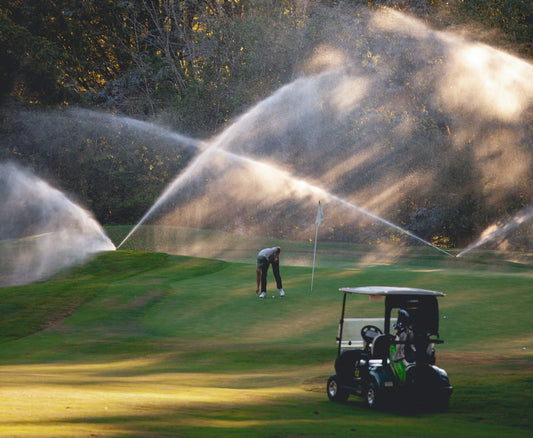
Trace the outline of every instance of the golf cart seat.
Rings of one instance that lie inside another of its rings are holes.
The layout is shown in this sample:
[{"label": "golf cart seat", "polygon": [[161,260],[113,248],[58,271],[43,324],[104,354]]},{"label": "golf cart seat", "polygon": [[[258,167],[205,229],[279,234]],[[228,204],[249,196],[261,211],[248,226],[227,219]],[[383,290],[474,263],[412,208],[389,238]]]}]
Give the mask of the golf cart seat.
[{"label": "golf cart seat", "polygon": [[375,337],[372,343],[371,348],[371,357],[374,359],[379,359],[386,360],[389,356],[390,347],[393,340],[392,335],[382,334]]}]

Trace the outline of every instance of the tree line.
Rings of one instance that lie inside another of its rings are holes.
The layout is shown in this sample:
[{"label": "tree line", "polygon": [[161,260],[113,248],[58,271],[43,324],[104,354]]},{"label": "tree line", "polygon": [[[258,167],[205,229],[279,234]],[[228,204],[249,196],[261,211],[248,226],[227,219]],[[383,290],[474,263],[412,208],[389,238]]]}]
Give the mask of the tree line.
[{"label": "tree line", "polygon": [[[313,38],[313,16],[317,7],[336,7],[338,1],[242,0],[5,0],[0,7],[0,97],[3,101],[45,105],[81,104],[111,108],[123,113],[148,116],[166,112],[174,114],[173,121],[177,129],[199,133],[210,132],[244,107],[269,94],[292,75],[297,61],[294,57],[294,47],[301,49],[303,57],[308,46],[305,41]],[[510,47],[529,57],[533,56],[533,4],[528,0],[386,0],[364,1],[354,0],[350,4],[360,3],[371,7],[390,6],[408,11],[440,26],[478,22],[492,29],[498,29],[498,42],[508,42]]]},{"label": "tree line", "polygon": [[[73,0],[7,0],[0,9],[0,98],[27,104],[56,105],[73,104],[106,107],[128,114],[152,116],[165,111],[180,115],[173,122],[187,127],[187,131],[206,132],[225,122],[229,116],[270,91],[286,80],[286,72],[291,71],[290,60],[278,56],[289,41],[281,42],[288,29],[297,26],[303,12],[292,1],[200,0]],[[247,86],[256,75],[261,75],[261,82],[252,87]]]},{"label": "tree line", "polygon": [[[227,122],[296,77],[302,63],[315,49],[329,9],[350,8],[360,4],[366,8],[393,7],[417,16],[437,28],[478,26],[486,31],[478,36],[529,58],[533,57],[533,3],[527,0],[356,0],[343,2],[331,0],[4,0],[0,6],[0,159],[14,159],[30,166],[80,198],[103,224],[136,222],[150,206],[166,184],[188,163],[192,152],[186,148],[150,147],[148,138],[137,136],[125,147],[110,134],[83,133],[71,120],[58,119],[56,128],[38,132],[41,121],[37,116],[16,118],[20,110],[80,107],[98,109],[150,120],[155,119],[187,135],[203,138],[221,130]],[[472,224],[462,220],[474,211],[479,216],[486,214],[474,195],[453,215],[462,217],[448,223],[445,232],[450,246],[472,231]],[[414,213],[429,215],[418,232],[429,239],[443,228],[432,205],[417,210],[406,200],[397,216],[403,224],[412,222]],[[528,203],[528,193],[522,191],[510,199],[508,209],[512,211]],[[446,131],[445,125],[425,129]],[[371,56],[363,62],[374,62]],[[427,225],[436,222],[431,231]],[[90,159],[91,167],[83,166]],[[55,143],[54,148],[42,146]]]}]

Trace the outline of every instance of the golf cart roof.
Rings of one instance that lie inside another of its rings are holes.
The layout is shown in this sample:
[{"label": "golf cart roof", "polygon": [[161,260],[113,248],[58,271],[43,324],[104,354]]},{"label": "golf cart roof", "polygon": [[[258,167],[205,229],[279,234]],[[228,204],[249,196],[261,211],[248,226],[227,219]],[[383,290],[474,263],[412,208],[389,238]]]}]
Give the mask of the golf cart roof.
[{"label": "golf cart roof", "polygon": [[340,288],[339,290],[344,293],[357,294],[373,296],[403,295],[433,296],[445,296],[445,294],[441,292],[423,289],[400,287],[372,286],[367,286],[365,287],[350,287]]}]

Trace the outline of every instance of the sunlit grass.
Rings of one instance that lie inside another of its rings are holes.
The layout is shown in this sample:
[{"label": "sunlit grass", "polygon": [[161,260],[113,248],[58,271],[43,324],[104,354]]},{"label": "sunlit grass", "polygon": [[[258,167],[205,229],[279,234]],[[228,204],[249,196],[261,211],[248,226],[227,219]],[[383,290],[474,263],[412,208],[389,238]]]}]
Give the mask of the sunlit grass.
[{"label": "sunlit grass", "polygon": [[[152,358],[132,359],[108,363],[86,364],[60,364],[4,366],[0,368],[3,384],[0,393],[0,407],[2,411],[0,432],[2,436],[87,436],[91,434],[109,436],[151,436],[158,431],[174,432],[178,436],[231,436],[264,430],[256,436],[274,436],[281,431],[301,431],[310,436],[334,436],[342,431],[359,430],[366,436],[385,436],[393,426],[399,433],[393,436],[446,436],[437,429],[429,435],[419,435],[433,422],[439,424],[458,421],[457,414],[419,416],[414,418],[388,413],[370,413],[358,401],[339,406],[326,400],[320,375],[327,371],[326,365],[308,367],[303,372],[298,367],[283,371],[264,369],[257,373],[207,372],[159,372],[149,371],[169,358],[158,356]],[[482,422],[475,427],[479,435],[458,433],[453,436],[496,436],[506,430],[502,425],[489,427]],[[469,392],[481,396],[484,387],[483,376],[478,372],[472,377]],[[468,397],[461,390],[457,396],[461,401]],[[489,401],[480,399],[473,402],[484,406]],[[506,378],[493,382],[497,389]],[[486,422],[488,414],[479,412]]]},{"label": "sunlit grass", "polygon": [[[296,370],[275,373],[276,379],[269,373],[197,373],[184,372],[174,373],[149,373],[146,369],[166,359],[162,357],[135,359],[109,363],[85,364],[21,365],[0,367],[3,385],[0,391],[0,406],[2,410],[1,433],[8,435],[22,434],[26,436],[76,436],[95,427],[95,423],[115,423],[117,418],[143,418],[150,414],[157,415],[165,411],[188,412],[200,412],[239,409],[241,405],[262,407],[275,404],[279,398],[303,399],[307,392],[298,384],[288,382],[298,382]],[[176,419],[175,426],[194,426],[198,419],[185,417]],[[101,433],[121,433],[120,429],[108,424]],[[213,420],[214,425],[223,424],[231,428],[232,420]],[[203,427],[207,425],[204,418]]]}]

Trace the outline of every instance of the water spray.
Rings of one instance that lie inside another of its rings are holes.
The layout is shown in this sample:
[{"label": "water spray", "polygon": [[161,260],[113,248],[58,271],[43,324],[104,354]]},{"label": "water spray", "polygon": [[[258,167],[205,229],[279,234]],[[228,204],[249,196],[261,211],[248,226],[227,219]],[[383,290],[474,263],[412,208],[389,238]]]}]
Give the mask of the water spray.
[{"label": "water spray", "polygon": [[533,218],[533,205],[531,205],[521,210],[511,217],[490,226],[482,233],[480,237],[457,255],[457,257],[461,257],[461,256],[493,239],[506,233],[532,218]]},{"label": "water spray", "polygon": [[[366,190],[372,197],[397,188],[408,194],[415,193],[421,187],[430,194],[440,195],[442,190],[432,182],[435,167],[445,163],[454,163],[453,156],[440,157],[435,151],[461,151],[464,139],[476,138],[474,157],[492,157],[480,164],[478,171],[495,184],[494,194],[516,189],[516,181],[529,181],[529,136],[520,134],[527,131],[527,109],[533,93],[530,64],[492,48],[432,29],[400,13],[391,12],[363,18],[356,24],[363,29],[383,29],[362,42],[358,32],[333,32],[301,71],[307,74],[284,86],[254,106],[231,124],[214,140],[193,142],[200,154],[171,184],[120,244],[119,249],[160,206],[196,176],[196,170],[218,162],[214,152],[227,151],[224,156],[257,165],[263,155],[295,158],[293,174],[285,173],[284,181],[290,181],[295,192],[301,189],[344,206],[448,255],[453,255],[407,230],[365,209],[321,188],[320,184],[336,190],[330,182],[346,174],[359,194]],[[450,178],[451,193],[478,191],[473,179],[465,171],[460,178]],[[182,143],[187,139],[155,125],[125,119],[128,123]],[[390,35],[409,36],[404,43],[390,45]],[[402,68],[397,63],[398,53],[412,61]],[[392,188],[386,176],[391,174],[402,176]],[[410,84],[422,84],[414,101]],[[376,54],[363,65],[359,56]],[[310,184],[293,175],[309,175]],[[481,244],[481,239],[462,252],[458,256]],[[483,136],[475,135],[487,126],[491,129]],[[311,163],[320,175],[306,171]],[[487,202],[498,202],[496,196],[487,197]],[[484,234],[487,240],[500,234]],[[374,165],[383,173],[371,172]],[[178,211],[182,220],[188,213]],[[442,175],[454,170],[443,168]],[[496,147],[502,154],[492,154]],[[339,155],[332,153],[338,145]],[[498,176],[493,169],[501,169]]]},{"label": "water spray", "polygon": [[180,176],[179,176],[166,188],[162,194],[140,220],[126,236],[117,247],[118,250],[152,214],[169,198],[171,194],[191,178],[195,170],[205,162],[210,155],[210,153],[214,146],[213,144],[193,160],[193,161]]},{"label": "water spray", "polygon": [[[237,138],[246,134],[247,122],[253,122],[258,120],[262,116],[264,108],[269,108],[271,104],[279,99],[283,99],[288,90],[292,88],[294,83],[302,83],[304,79],[300,78],[290,84],[286,85],[256,105],[241,116],[210,143],[199,141],[196,144],[201,151],[200,155],[195,158],[182,174],[181,174],[168,186],[154,204],[134,227],[117,247],[118,250],[135,232],[170,196],[173,192],[183,185],[193,176],[195,170],[201,167],[208,159],[213,151],[218,150],[222,150],[222,146],[231,142],[231,138]],[[148,125],[140,122],[139,126],[146,129],[153,129]],[[170,137],[171,131],[163,130]]]},{"label": "water spray", "polygon": [[80,263],[98,252],[115,250],[115,247],[100,225],[89,212],[69,199],[66,195],[26,169],[12,163],[0,163],[0,192],[2,196],[3,208],[0,212],[0,286],[25,284],[52,276],[61,269]]},{"label": "water spray", "polygon": [[162,195],[120,244],[117,248],[118,250],[138,228],[142,224],[156,211],[158,207],[166,201],[172,193],[187,182],[195,170],[210,158],[215,159],[212,155],[213,152],[223,153],[226,157],[258,168],[258,173],[264,172],[275,173],[277,177],[286,181],[300,191],[304,190],[319,197],[330,199],[388,226],[414,239],[439,251],[449,256],[454,257],[453,255],[441,248],[423,239],[409,231],[367,210],[321,188],[302,179],[297,178],[282,170],[270,164],[263,163],[248,157],[224,150],[214,148],[214,144],[201,154],[182,175],[175,179],[173,183],[166,189]]},{"label": "water spray", "polygon": [[266,168],[270,171],[274,171],[281,177],[292,182],[294,184],[298,185],[300,189],[303,188],[307,189],[308,191],[321,197],[325,197],[337,202],[373,219],[401,232],[420,242],[448,255],[454,257],[452,254],[437,246],[423,239],[409,231],[365,209],[346,200],[302,179],[298,179],[288,174],[288,173],[269,164],[261,163],[255,160],[226,151],[226,154],[237,160],[245,162],[254,166],[262,166]]}]

